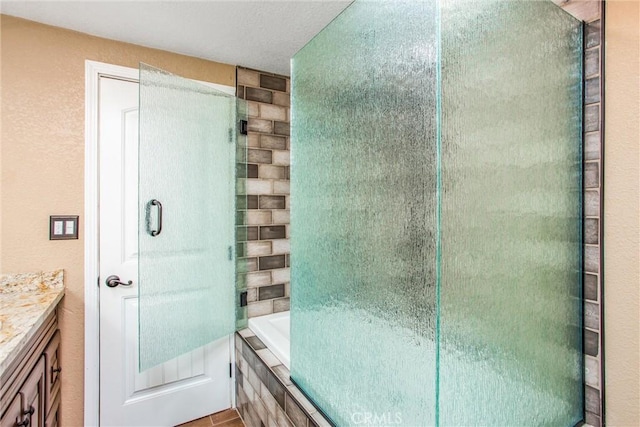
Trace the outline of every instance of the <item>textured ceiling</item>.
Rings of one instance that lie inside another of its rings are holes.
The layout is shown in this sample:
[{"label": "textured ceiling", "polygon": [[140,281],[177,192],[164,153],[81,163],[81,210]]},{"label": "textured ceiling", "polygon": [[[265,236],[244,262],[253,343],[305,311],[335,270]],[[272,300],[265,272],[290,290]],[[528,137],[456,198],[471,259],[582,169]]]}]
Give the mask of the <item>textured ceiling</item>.
[{"label": "textured ceiling", "polygon": [[240,65],[286,75],[290,75],[290,58],[337,15],[350,4],[352,0],[320,1],[225,1],[213,0],[196,2],[190,1],[2,1],[0,7],[2,13],[98,36],[236,65]]}]

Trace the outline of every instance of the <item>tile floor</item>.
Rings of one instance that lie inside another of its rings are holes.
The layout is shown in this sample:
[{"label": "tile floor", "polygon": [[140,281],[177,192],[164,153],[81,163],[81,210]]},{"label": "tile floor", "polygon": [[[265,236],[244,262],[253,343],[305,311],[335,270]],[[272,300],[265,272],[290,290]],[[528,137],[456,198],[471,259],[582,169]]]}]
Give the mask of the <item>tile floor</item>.
[{"label": "tile floor", "polygon": [[238,413],[235,409],[231,408],[211,415],[182,424],[177,427],[245,427],[245,426]]}]

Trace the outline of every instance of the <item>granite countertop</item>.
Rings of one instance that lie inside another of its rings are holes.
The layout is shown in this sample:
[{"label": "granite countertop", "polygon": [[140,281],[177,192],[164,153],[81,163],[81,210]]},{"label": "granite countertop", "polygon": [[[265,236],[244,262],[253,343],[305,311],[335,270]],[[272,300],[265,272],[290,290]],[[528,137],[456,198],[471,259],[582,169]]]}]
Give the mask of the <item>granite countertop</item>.
[{"label": "granite countertop", "polygon": [[54,311],[64,294],[63,269],[49,272],[31,273],[0,276],[0,377],[4,375],[5,370],[34,335],[50,314]]}]

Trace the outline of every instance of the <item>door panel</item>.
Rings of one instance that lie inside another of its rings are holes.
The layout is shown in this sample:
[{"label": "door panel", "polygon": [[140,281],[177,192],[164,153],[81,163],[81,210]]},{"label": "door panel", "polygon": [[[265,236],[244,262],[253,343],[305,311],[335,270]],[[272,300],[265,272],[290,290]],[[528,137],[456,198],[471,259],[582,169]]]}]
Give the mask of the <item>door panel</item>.
[{"label": "door panel", "polygon": [[235,269],[233,257],[235,213],[235,136],[236,106],[235,97],[181,77],[141,64],[140,69],[139,212],[139,330],[141,370],[150,368],[229,334],[234,331]]},{"label": "door panel", "polygon": [[[100,421],[102,426],[167,426],[176,425],[230,407],[231,403],[231,383],[228,372],[231,344],[230,338],[224,337],[146,371],[139,372],[138,343],[138,153],[138,83],[103,77],[100,81],[99,135],[100,149],[100,395]],[[123,282],[133,281],[132,285],[110,288],[105,285],[106,276],[117,274]]]}]

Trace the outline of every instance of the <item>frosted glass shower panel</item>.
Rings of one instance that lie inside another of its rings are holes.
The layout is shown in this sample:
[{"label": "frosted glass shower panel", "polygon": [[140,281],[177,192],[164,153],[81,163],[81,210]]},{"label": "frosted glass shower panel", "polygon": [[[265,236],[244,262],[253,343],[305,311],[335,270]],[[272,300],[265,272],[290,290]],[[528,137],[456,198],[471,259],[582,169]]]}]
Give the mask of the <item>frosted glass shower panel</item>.
[{"label": "frosted glass shower panel", "polygon": [[235,213],[236,128],[237,114],[235,98],[211,88],[142,64],[140,70],[139,210],[139,325],[140,369],[144,370],[229,334],[234,330],[235,271],[233,258]]},{"label": "frosted glass shower panel", "polygon": [[405,425],[432,425],[435,421],[436,276],[435,265],[436,218],[436,10],[434,2],[354,2],[292,59],[292,233],[291,376],[337,425],[355,425],[373,417],[389,424],[400,418]]},{"label": "frosted glass shower panel", "polygon": [[441,0],[442,123],[442,185],[439,365],[439,424],[444,426],[479,425],[538,425],[571,426],[582,420],[581,265],[581,196],[582,44],[581,23],[549,1]]}]

